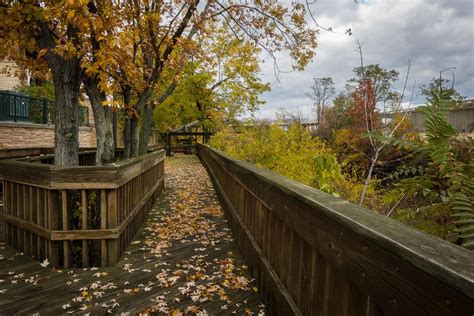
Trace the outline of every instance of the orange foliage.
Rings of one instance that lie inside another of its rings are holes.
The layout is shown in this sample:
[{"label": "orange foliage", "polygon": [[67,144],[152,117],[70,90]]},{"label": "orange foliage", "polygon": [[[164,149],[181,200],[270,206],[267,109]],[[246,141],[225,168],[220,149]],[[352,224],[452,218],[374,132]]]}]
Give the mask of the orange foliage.
[{"label": "orange foliage", "polygon": [[349,109],[349,114],[351,118],[351,122],[352,128],[360,131],[372,131],[377,128],[377,120],[375,111],[376,107],[376,102],[375,91],[373,87],[372,83],[370,79],[366,79],[364,80],[360,80],[359,84],[355,91],[352,94],[352,100],[351,105]]}]

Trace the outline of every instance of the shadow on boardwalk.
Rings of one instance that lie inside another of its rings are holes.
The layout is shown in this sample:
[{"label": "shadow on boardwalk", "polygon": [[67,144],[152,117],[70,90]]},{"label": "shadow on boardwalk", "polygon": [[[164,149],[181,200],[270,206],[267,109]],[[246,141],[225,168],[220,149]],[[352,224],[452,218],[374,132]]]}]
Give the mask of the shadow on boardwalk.
[{"label": "shadow on boardwalk", "polygon": [[132,243],[116,266],[109,268],[99,268],[58,270],[35,261],[4,244],[0,244],[0,315],[39,313],[45,315],[65,313],[89,313],[93,314],[114,313],[161,313],[178,315],[235,314],[264,315],[264,308],[231,234],[207,174],[196,156],[177,156],[166,160],[166,188]]}]

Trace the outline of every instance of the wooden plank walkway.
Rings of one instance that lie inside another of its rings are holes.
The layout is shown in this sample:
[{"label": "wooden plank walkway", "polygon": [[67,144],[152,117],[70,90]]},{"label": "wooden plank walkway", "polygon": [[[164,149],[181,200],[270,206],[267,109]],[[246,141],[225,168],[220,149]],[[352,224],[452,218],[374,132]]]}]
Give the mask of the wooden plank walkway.
[{"label": "wooden plank walkway", "polygon": [[196,156],[177,156],[166,160],[166,188],[132,243],[116,266],[109,268],[99,268],[58,270],[35,261],[4,244],[0,244],[0,315],[6,315],[39,313],[43,315],[71,313],[82,313],[100,314],[109,313],[197,315],[211,314],[264,315],[266,310],[233,239],[207,174]]}]

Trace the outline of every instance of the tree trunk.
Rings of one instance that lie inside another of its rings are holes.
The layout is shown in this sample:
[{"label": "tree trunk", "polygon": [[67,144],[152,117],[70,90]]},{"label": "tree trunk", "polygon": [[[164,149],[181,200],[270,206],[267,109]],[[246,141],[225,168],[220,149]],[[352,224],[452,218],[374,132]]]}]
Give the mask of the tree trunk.
[{"label": "tree trunk", "polygon": [[113,132],[112,115],[113,117],[112,108],[107,106],[102,106],[101,104],[93,105],[93,109],[94,113],[96,130],[97,149],[96,156],[96,164],[99,165],[107,164],[113,162],[115,155],[115,150]]},{"label": "tree trunk", "polygon": [[139,144],[138,125],[138,118],[134,117],[130,118],[130,156],[131,158],[139,156],[138,155]]},{"label": "tree trunk", "polygon": [[88,77],[87,75],[84,79],[84,84],[91,103],[95,121],[96,137],[97,148],[96,155],[96,165],[101,165],[111,163],[115,156],[115,148],[114,143],[112,117],[113,115],[111,106],[104,106],[103,103],[106,99],[105,93],[101,91],[98,85],[100,81],[95,77]]},{"label": "tree trunk", "polygon": [[118,146],[118,121],[117,123],[118,117],[117,119],[118,114],[116,110],[115,109],[112,113],[112,122],[113,136],[114,148],[117,148]]},{"label": "tree trunk", "polygon": [[72,166],[80,164],[78,155],[79,149],[79,141],[78,137],[79,127],[79,102],[80,86],[82,73],[79,60],[75,59],[71,59],[66,61],[60,60],[50,64],[51,66],[55,88],[56,105],[54,123],[55,123],[54,158],[55,165],[62,166]]},{"label": "tree trunk", "polygon": [[124,128],[123,133],[124,153],[124,159],[126,159],[130,158],[131,140],[131,136],[130,132],[131,126],[130,118],[126,113],[125,115]]},{"label": "tree trunk", "polygon": [[362,190],[359,202],[359,206],[363,206],[363,202],[364,202],[368,186],[370,183],[375,165],[377,162],[379,154],[379,149],[375,149],[375,150],[371,159],[371,163],[368,171],[366,179],[364,183],[363,190]]},{"label": "tree trunk", "polygon": [[139,155],[141,155],[147,153],[150,134],[152,124],[153,114],[154,107],[150,105],[150,106],[146,107],[144,111],[144,114],[143,123],[140,129],[139,138],[139,152],[138,150]]}]

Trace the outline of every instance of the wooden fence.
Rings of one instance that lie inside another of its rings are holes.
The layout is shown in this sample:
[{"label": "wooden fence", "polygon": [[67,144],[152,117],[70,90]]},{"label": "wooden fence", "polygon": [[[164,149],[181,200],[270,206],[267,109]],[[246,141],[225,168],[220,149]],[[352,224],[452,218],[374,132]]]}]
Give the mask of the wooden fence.
[{"label": "wooden fence", "polygon": [[72,167],[59,167],[46,163],[53,158],[49,156],[4,160],[0,161],[0,178],[3,182],[4,215],[5,225],[5,239],[8,244],[40,260],[48,259],[53,266],[71,267],[108,266],[115,265],[128,245],[161,191],[164,183],[164,166],[165,150],[159,150],[133,159],[123,160],[107,166],[93,166],[95,159],[95,152],[80,152],[80,162],[82,166]]},{"label": "wooden fence", "polygon": [[258,283],[259,291],[270,313],[277,315],[474,315],[474,253],[416,230],[401,223],[247,163],[235,160],[204,145],[198,145],[198,154],[212,179],[242,253]]}]

